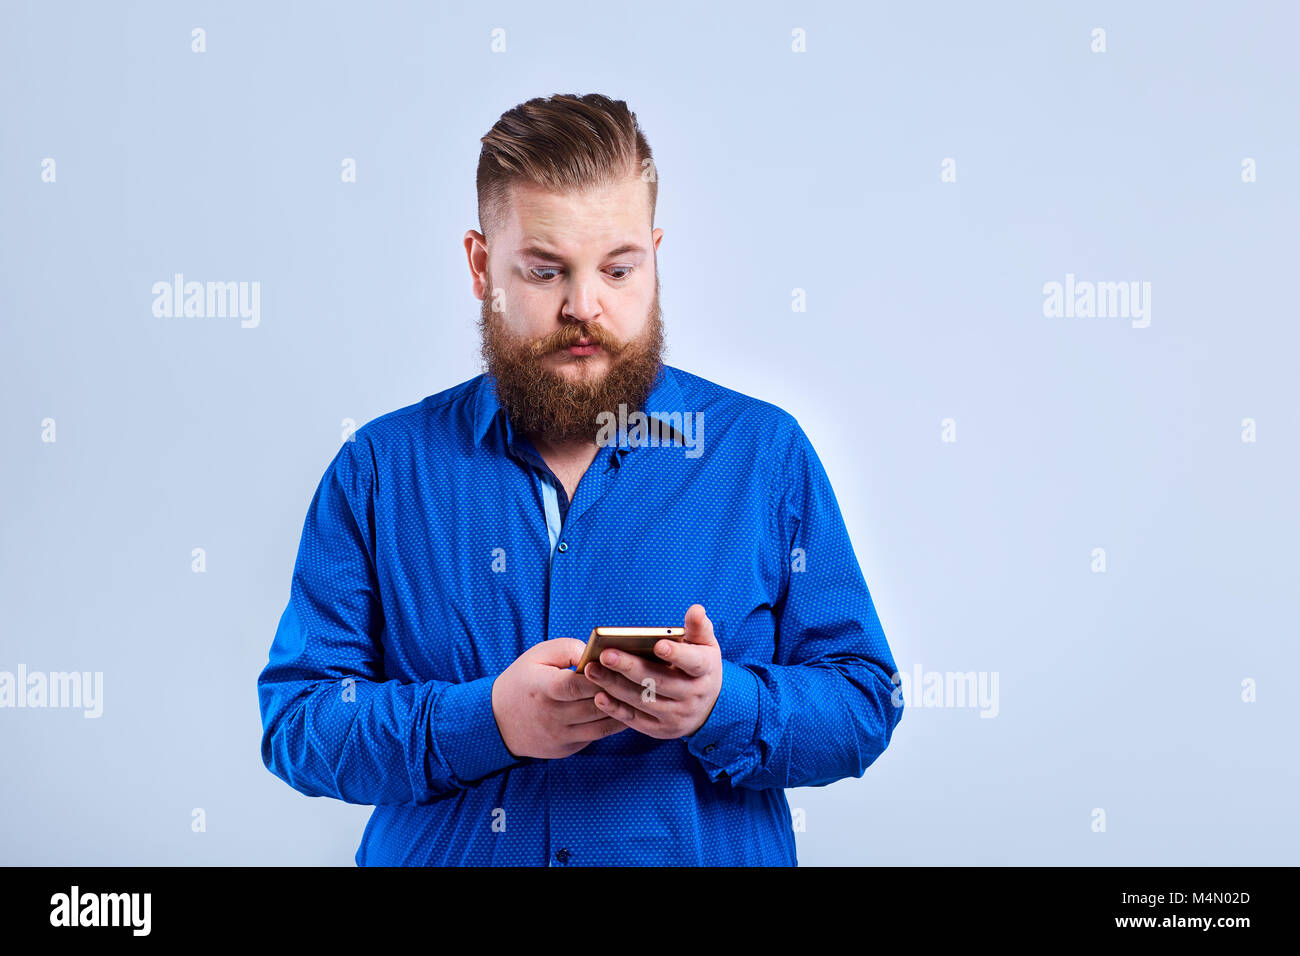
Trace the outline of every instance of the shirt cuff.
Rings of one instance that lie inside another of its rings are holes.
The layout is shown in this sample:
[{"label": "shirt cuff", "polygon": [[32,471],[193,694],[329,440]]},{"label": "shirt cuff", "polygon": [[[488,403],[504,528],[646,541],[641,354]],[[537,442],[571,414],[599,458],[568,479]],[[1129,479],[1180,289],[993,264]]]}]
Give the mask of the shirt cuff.
[{"label": "shirt cuff", "polygon": [[[455,780],[466,784],[523,761],[508,750],[501,736],[492,708],[492,688],[496,676],[486,676],[475,680],[452,684],[443,690],[436,703],[429,733],[432,749],[450,770]],[[437,771],[430,773],[431,780],[441,776]]]},{"label": "shirt cuff", "polygon": [[724,659],[722,663],[723,679],[719,695],[709,716],[701,727],[686,740],[689,751],[699,759],[715,783],[724,773],[732,776],[741,760],[751,749],[757,730],[759,707],[758,677],[752,671],[740,664]]}]

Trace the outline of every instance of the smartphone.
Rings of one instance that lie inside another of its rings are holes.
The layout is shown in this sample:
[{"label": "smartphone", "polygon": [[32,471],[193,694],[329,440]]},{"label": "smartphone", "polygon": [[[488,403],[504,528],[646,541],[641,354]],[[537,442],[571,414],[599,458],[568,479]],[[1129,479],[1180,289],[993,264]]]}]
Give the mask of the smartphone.
[{"label": "smartphone", "polygon": [[594,627],[591,633],[582,656],[576,667],[577,673],[582,673],[589,662],[597,662],[602,651],[611,648],[642,657],[658,659],[653,650],[657,642],[664,639],[682,641],[685,636],[685,627]]}]

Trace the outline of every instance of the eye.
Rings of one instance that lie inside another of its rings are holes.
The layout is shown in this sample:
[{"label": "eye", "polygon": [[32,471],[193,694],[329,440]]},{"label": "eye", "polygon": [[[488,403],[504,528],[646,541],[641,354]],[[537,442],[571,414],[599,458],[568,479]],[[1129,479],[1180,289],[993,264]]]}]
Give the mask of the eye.
[{"label": "eye", "polygon": [[[548,283],[552,278],[552,274],[559,274],[562,270],[557,267],[534,267],[529,270],[531,275],[539,281]],[[632,272],[634,267],[628,266],[614,266],[608,271],[615,274],[611,274],[611,278],[620,281],[627,278]]]}]

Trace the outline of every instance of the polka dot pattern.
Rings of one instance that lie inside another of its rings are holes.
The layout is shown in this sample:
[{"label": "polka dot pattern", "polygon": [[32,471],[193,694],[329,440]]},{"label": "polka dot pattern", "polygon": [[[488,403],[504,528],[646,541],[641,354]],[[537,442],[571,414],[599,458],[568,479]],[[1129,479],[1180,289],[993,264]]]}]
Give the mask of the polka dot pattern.
[{"label": "polka dot pattern", "polygon": [[[486,374],[363,425],[330,463],[309,506],[286,607],[258,686],[263,725],[262,756],[269,769],[304,794],[375,806],[355,858],[359,865],[795,865],[795,842],[784,789],[860,776],[886,747],[903,710],[891,701],[895,666],[825,470],[795,418],[777,407],[665,365],[645,408],[676,428],[677,443],[638,441],[634,431],[602,450],[569,501],[561,485],[547,509],[547,466],[511,428]],[[556,637],[586,639],[593,626],[679,626],[692,603],[705,605],[724,658],[721,693],[706,723],[691,737],[661,741],[628,728],[559,761],[516,757],[505,746],[492,715],[491,692],[495,677],[529,646]]]}]

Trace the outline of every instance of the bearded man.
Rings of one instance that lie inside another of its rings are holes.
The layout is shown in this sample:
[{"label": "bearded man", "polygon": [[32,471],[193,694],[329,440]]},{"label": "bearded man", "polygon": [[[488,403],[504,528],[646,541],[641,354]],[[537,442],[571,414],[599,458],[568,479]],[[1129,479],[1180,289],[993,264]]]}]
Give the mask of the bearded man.
[{"label": "bearded man", "polygon": [[[258,684],[265,766],[301,793],[375,806],[355,856],[358,865],[796,865],[794,829],[784,790],[861,776],[885,749],[903,710],[894,691],[896,668],[827,475],[798,422],[784,410],[664,363],[657,252],[665,232],[654,225],[658,178],[645,137],[626,103],[590,93],[534,99],[507,111],[483,138],[477,174],[480,228],[463,237],[474,293],[481,301],[483,374],[365,424],[332,460],[309,507],[285,609]],[[650,658],[609,649],[577,671],[587,636],[598,626],[685,627],[684,640],[658,640]],[[640,417],[658,441],[608,423]]]}]

